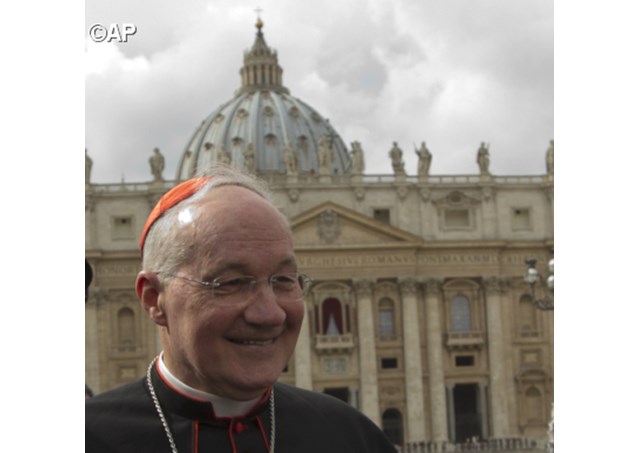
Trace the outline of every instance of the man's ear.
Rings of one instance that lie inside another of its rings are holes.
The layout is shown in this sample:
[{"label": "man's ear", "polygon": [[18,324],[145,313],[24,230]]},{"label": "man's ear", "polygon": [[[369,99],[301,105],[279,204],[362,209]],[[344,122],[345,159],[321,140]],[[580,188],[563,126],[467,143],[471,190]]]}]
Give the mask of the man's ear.
[{"label": "man's ear", "polygon": [[166,315],[160,302],[160,298],[162,291],[162,285],[156,273],[152,272],[143,271],[138,274],[136,281],[136,292],[143,308],[150,318],[158,325],[163,326],[167,326]]}]

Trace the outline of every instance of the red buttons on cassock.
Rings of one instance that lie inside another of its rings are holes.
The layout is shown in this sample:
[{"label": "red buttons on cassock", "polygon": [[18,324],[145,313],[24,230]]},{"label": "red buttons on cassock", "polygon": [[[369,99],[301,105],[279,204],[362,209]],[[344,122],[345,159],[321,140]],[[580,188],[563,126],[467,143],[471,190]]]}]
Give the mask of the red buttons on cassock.
[{"label": "red buttons on cassock", "polygon": [[249,426],[248,425],[244,423],[239,422],[235,424],[234,429],[237,434],[240,434],[249,428]]}]

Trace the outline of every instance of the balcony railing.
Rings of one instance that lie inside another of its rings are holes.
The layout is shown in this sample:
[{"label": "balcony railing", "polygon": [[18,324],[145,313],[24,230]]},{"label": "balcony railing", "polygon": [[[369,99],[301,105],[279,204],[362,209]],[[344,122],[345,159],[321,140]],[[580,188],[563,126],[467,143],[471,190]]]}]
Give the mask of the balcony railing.
[{"label": "balcony railing", "polygon": [[540,442],[539,440],[524,438],[502,438],[460,443],[438,442],[415,442],[406,444],[402,447],[397,447],[398,453],[424,453],[457,452],[467,452],[480,451],[488,453],[543,453],[547,451],[545,442]]},{"label": "balcony railing", "polygon": [[450,349],[471,349],[475,348],[477,349],[481,348],[484,343],[484,333],[481,331],[465,331],[461,332],[450,332],[445,335],[445,344]]},{"label": "balcony railing", "polygon": [[316,350],[318,353],[341,352],[350,352],[355,346],[354,336],[351,334],[346,334],[342,335],[317,335],[315,345]]},{"label": "balcony railing", "polygon": [[141,344],[119,344],[121,345],[116,345],[111,348],[111,357],[118,356],[137,356],[145,353],[145,347]]},{"label": "balcony railing", "polygon": [[[431,175],[424,177],[409,175],[403,178],[397,178],[392,174],[380,175],[363,175],[359,177],[354,177],[350,175],[328,175],[323,177],[318,175],[302,174],[295,179],[296,184],[310,184],[343,185],[347,186],[354,182],[370,184],[392,184],[400,182],[410,184],[448,185],[455,184],[479,184],[482,178],[478,175]],[[160,182],[150,182],[92,183],[86,186],[89,191],[95,194],[100,193],[108,193],[131,192],[135,193],[146,192],[152,189],[159,191],[168,190],[175,185],[177,181],[168,180]],[[492,176],[493,183],[515,185],[540,184],[548,180],[545,175],[508,175],[506,176]],[[292,184],[291,178],[283,174],[264,174],[260,177],[273,186],[284,186]]]}]

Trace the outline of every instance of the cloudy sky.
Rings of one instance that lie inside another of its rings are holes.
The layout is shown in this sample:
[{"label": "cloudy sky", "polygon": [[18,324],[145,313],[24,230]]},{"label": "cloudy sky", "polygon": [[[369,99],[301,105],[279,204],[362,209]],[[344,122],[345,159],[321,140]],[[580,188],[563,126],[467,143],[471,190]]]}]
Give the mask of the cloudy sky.
[{"label": "cloudy sky", "polygon": [[360,141],[365,152],[367,174],[391,174],[388,152],[395,140],[403,150],[408,174],[416,174],[414,146],[425,140],[434,157],[431,170],[434,174],[476,174],[475,152],[482,141],[490,143],[491,171],[495,174],[544,174],[544,153],[554,134],[554,67],[553,2],[549,0],[467,0],[445,1],[395,0],[336,0],[316,2],[293,0],[189,0],[181,2],[158,1],[86,0],[85,30],[93,24],[135,24],[138,32],[125,43],[97,43],[85,38],[85,80],[86,90],[85,145],[93,162],[92,182],[146,181],[151,178],[148,160],[155,146],[166,156],[165,178],[174,179],[178,158],[197,125],[218,106],[231,98],[240,84],[239,72],[244,51],[252,46],[255,35],[256,8],[261,8],[267,45],[277,50],[285,82],[292,95],[310,104],[333,124],[345,142]]}]

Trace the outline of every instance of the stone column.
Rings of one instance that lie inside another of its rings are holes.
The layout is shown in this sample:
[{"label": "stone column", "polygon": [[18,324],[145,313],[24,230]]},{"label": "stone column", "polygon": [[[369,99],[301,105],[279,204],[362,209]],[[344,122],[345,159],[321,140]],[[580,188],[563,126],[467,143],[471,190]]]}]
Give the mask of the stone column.
[{"label": "stone column", "polygon": [[488,425],[487,416],[488,418],[486,403],[486,396],[487,386],[483,383],[478,383],[478,408],[481,418],[481,435],[483,439],[487,439],[489,434],[488,433]]},{"label": "stone column", "polygon": [[305,308],[305,313],[295,350],[294,356],[295,370],[295,380],[296,386],[305,389],[312,390],[311,348],[310,344],[311,344],[309,324],[309,313],[306,302],[304,300]]},{"label": "stone column", "polygon": [[[89,299],[85,304],[85,375],[86,382],[96,394],[106,390],[109,386],[110,380],[108,372],[108,352],[104,343],[109,334],[110,330],[109,326],[105,319],[107,315],[106,311],[109,303],[109,291],[98,286],[94,286],[89,293]],[[95,281],[99,266],[94,265],[94,283]]]},{"label": "stone column", "polygon": [[374,318],[372,296],[372,291],[373,281],[361,279],[354,281],[357,297],[357,302],[358,316],[357,314],[360,369],[360,410],[377,425],[381,427],[381,422],[378,392],[377,365],[375,341]]},{"label": "stone column", "polygon": [[408,442],[418,442],[426,440],[423,384],[418,312],[417,301],[417,281],[412,278],[401,279],[401,284],[403,315],[403,331],[405,386],[407,409]]},{"label": "stone column", "polygon": [[449,442],[456,442],[455,433],[455,415],[454,394],[454,390],[455,384],[451,383],[446,384],[447,398],[448,428],[449,426]]},{"label": "stone column", "polygon": [[349,404],[356,409],[358,408],[358,398],[357,387],[355,386],[349,386],[348,391],[349,389]]},{"label": "stone column", "polygon": [[501,295],[503,283],[498,277],[492,277],[484,282],[486,302],[489,366],[490,370],[489,391],[490,395],[489,400],[492,419],[492,430],[491,437],[500,438],[508,437],[508,424],[509,418],[507,400],[509,386],[506,377],[506,371],[504,365],[505,358],[501,304]]},{"label": "stone column", "polygon": [[90,297],[85,304],[85,375],[86,383],[96,394],[102,390],[101,386],[99,368],[99,359],[100,355],[99,351],[98,334],[97,307],[97,303],[94,297]]},{"label": "stone column", "polygon": [[441,305],[440,294],[441,281],[430,279],[425,282],[426,304],[426,320],[427,354],[429,377],[430,412],[432,425],[432,441],[439,442],[448,440],[447,425],[447,410],[442,343],[442,330],[440,310]]}]

